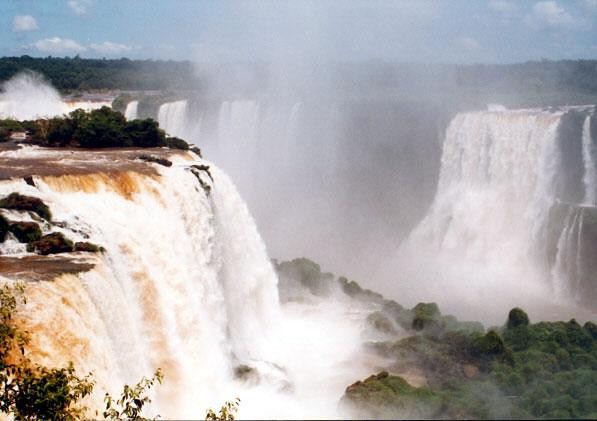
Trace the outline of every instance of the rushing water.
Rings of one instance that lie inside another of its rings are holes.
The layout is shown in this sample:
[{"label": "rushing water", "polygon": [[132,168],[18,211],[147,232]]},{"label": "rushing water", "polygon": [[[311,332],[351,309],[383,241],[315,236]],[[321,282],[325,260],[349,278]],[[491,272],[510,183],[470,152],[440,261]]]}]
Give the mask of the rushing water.
[{"label": "rushing water", "polygon": [[137,118],[138,112],[138,107],[139,101],[135,100],[129,102],[126,107],[124,115],[127,120],[133,120]]},{"label": "rushing water", "polygon": [[[586,174],[574,185],[577,168],[582,167],[581,142],[586,146],[586,122],[582,137],[569,137],[563,128],[566,111],[516,110],[459,113],[449,125],[444,143],[437,194],[428,213],[401,249],[399,259],[405,270],[404,281],[425,282],[430,295],[441,301],[451,300],[447,308],[459,306],[474,309],[470,314],[503,314],[515,304],[532,306],[534,302],[543,302],[546,306],[558,300],[577,299],[578,272],[582,264],[571,266],[569,262],[577,258],[583,213],[571,213],[563,220],[554,225],[550,217],[552,206],[571,197],[574,190],[592,191],[596,188],[585,147],[584,159]],[[548,240],[553,232],[560,237],[551,250]],[[557,254],[552,264],[545,261],[550,253]],[[573,152],[579,149],[577,161],[571,161],[575,156]],[[416,284],[411,283],[414,292]]]},{"label": "rushing water", "polygon": [[[361,355],[361,331],[370,307],[333,299],[328,303],[279,305],[277,278],[253,219],[229,178],[212,164],[187,158],[174,158],[174,167],[161,169],[159,177],[130,172],[110,175],[98,174],[34,177],[36,188],[19,180],[0,182],[0,197],[14,191],[40,197],[51,207],[55,221],[63,221],[65,228],[48,227],[44,230],[59,230],[75,241],[88,240],[106,247],[106,253],[91,258],[96,268],[79,275],[63,275],[54,282],[28,284],[28,304],[23,314],[34,339],[32,346],[35,359],[53,366],[72,360],[81,371],[93,370],[98,381],[97,394],[98,403],[105,389],[115,394],[124,383],[134,383],[160,366],[164,372],[166,382],[156,388],[152,412],[170,418],[199,418],[205,409],[240,395],[242,417],[338,417],[337,403],[347,385],[371,370]],[[213,183],[205,171],[199,176],[213,187],[208,196],[190,170],[192,164],[209,164]],[[235,379],[234,368],[242,364],[256,370],[251,381]],[[36,154],[27,148],[11,154]],[[21,248],[11,252],[26,255]]]}]

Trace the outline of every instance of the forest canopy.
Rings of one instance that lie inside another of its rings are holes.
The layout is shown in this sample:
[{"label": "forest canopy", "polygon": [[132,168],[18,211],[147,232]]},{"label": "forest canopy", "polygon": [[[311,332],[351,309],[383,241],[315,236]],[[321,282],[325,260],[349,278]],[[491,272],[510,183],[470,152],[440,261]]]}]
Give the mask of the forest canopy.
[{"label": "forest canopy", "polygon": [[[567,60],[555,61],[543,60],[512,64],[478,64],[466,65],[399,63],[375,61],[337,63],[331,65],[331,88],[337,91],[351,91],[401,93],[413,90],[418,94],[435,95],[452,95],[456,93],[471,100],[508,99],[515,98],[521,104],[529,103],[555,105],[586,100],[597,97],[597,60]],[[85,59],[78,56],[60,58],[56,57],[36,58],[28,56],[0,58],[0,82],[6,81],[18,73],[28,69],[42,74],[60,91],[107,89],[112,90],[204,90],[208,88],[207,83],[217,82],[219,76],[242,73],[244,88],[257,91],[267,85],[266,80],[272,76],[272,69],[260,62],[219,64],[215,72],[213,66],[198,62],[180,61],[113,59]]]}]

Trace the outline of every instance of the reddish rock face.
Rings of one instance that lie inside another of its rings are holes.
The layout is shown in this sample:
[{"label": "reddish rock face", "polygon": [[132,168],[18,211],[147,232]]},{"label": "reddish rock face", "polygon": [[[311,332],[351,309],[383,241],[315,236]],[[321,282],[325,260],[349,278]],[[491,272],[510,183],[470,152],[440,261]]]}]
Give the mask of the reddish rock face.
[{"label": "reddish rock face", "polygon": [[50,281],[62,274],[74,274],[91,270],[95,265],[84,260],[71,257],[57,256],[48,256],[29,255],[22,257],[18,257],[0,256],[0,271],[6,278],[25,281]]}]

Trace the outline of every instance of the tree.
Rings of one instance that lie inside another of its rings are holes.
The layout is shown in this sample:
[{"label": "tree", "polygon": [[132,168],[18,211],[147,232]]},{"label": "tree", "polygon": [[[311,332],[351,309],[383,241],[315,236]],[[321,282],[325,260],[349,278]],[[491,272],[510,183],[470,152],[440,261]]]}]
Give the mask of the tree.
[{"label": "tree", "polygon": [[205,417],[206,421],[234,421],[237,413],[240,402],[241,399],[237,398],[233,401],[226,401],[221,407],[217,414],[212,408],[208,410]]},{"label": "tree", "polygon": [[[95,384],[90,373],[83,377],[78,376],[72,362],[63,368],[48,368],[31,362],[26,356],[26,347],[30,340],[28,332],[21,330],[15,322],[14,318],[18,305],[26,303],[23,284],[4,284],[0,288],[0,411],[18,420],[71,420],[88,418],[88,408],[79,404],[81,400],[92,393]],[[104,399],[106,405],[102,415],[105,419],[116,420],[148,420],[141,415],[145,405],[151,402],[147,392],[157,383],[161,384],[163,377],[161,369],[157,369],[151,378],[143,378],[134,386],[125,385],[119,398],[115,399],[107,392]],[[217,414],[211,409],[207,410],[206,419],[212,421],[234,421],[240,399],[225,402]]]},{"label": "tree", "polygon": [[105,409],[102,414],[104,418],[112,420],[118,420],[122,419],[131,420],[147,420],[141,416],[141,414],[144,406],[152,400],[146,395],[150,388],[157,382],[161,384],[163,376],[159,368],[150,379],[143,377],[140,382],[133,387],[126,385],[123,387],[123,391],[119,399],[115,400],[110,394],[106,393],[104,400],[106,404]]},{"label": "tree", "polygon": [[24,288],[21,284],[13,285],[3,285],[0,289],[0,411],[10,414],[16,419],[28,420],[45,419],[55,419],[59,420],[81,418],[87,409],[77,403],[92,392],[94,384],[89,374],[82,378],[77,376],[72,364],[60,369],[50,369],[33,363],[25,356],[25,347],[29,342],[29,334],[19,329],[14,322],[14,316],[18,303],[25,303]]}]

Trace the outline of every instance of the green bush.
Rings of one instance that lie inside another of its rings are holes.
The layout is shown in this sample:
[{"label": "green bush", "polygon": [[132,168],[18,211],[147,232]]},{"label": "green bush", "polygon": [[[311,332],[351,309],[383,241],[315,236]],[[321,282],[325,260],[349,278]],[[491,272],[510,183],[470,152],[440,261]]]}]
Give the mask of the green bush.
[{"label": "green bush", "polygon": [[184,140],[177,137],[167,137],[165,140],[165,146],[166,146],[173,149],[188,150],[189,150],[189,144],[185,141]]},{"label": "green bush", "polygon": [[522,309],[518,308],[513,308],[509,313],[508,317],[507,326],[509,329],[518,327],[519,326],[529,326],[529,319],[527,314]]},{"label": "green bush", "polygon": [[429,327],[436,326],[438,325],[438,320],[441,315],[438,307],[436,303],[418,303],[413,309],[414,317],[412,323],[412,328],[419,331]]}]

